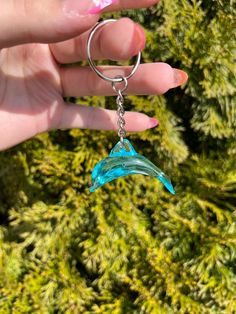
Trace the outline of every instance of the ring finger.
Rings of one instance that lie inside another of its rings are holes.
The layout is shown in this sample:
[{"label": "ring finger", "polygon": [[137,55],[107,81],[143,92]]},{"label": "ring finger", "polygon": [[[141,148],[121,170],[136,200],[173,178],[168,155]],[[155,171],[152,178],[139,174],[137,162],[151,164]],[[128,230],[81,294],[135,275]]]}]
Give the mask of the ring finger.
[{"label": "ring finger", "polygon": [[[145,34],[143,28],[139,24],[135,23],[129,18],[121,18],[121,19],[113,23],[106,24],[95,33],[91,49],[94,60],[110,59],[115,61],[122,60],[126,60],[135,55],[145,47]],[[86,50],[87,41],[90,30],[73,39],[50,45],[51,51],[58,62],[63,64],[68,63],[72,63],[87,59]]]}]

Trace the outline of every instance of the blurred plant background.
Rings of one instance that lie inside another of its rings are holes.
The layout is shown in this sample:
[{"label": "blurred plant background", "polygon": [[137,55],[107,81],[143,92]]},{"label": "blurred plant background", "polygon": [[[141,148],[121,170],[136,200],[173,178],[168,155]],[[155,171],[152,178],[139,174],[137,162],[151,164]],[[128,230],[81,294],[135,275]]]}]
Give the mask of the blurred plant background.
[{"label": "blurred plant background", "polygon": [[[155,116],[160,120],[160,127],[138,134],[130,134],[130,138],[136,148],[171,176],[177,192],[177,196],[171,196],[156,179],[137,175],[122,178],[106,185],[95,193],[90,194],[91,172],[95,164],[107,155],[117,140],[116,133],[83,130],[59,131],[43,134],[32,140],[0,154],[0,314],[41,313],[76,313],[127,314],[131,313],[236,314],[236,167],[235,36],[235,1],[209,0],[163,0],[159,5],[145,10],[121,12],[146,27],[147,47],[144,52],[142,62],[164,61],[189,73],[189,82],[185,87],[171,90],[164,96],[127,96],[127,108]],[[85,104],[115,109],[114,97],[86,97],[75,101]],[[119,18],[118,14],[104,16]]]}]

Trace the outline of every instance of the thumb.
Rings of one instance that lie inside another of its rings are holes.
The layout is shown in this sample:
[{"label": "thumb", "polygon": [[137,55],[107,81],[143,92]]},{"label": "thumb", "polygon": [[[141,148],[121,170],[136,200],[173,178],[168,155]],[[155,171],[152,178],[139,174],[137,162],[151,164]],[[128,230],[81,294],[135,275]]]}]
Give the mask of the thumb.
[{"label": "thumb", "polygon": [[99,17],[99,13],[106,7],[117,1],[115,0],[32,0],[0,0],[1,13],[0,26],[0,48],[4,48],[20,44],[33,42],[48,43],[63,41],[77,36],[92,27]]}]

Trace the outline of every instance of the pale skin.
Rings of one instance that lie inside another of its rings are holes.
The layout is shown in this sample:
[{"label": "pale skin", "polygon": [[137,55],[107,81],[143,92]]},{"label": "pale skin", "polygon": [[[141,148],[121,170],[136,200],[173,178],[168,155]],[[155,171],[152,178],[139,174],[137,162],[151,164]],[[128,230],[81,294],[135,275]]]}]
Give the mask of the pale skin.
[{"label": "pale skin", "polygon": [[[66,68],[60,64],[74,63],[86,59],[86,41],[90,30],[102,15],[103,12],[110,12],[125,9],[136,9],[155,5],[158,0],[121,0],[109,5],[100,12],[91,14],[82,12],[81,4],[88,4],[91,0],[0,0],[1,13],[0,28],[0,150],[4,150],[33,137],[38,134],[54,129],[75,128],[84,128],[102,130],[117,130],[117,116],[115,111],[66,103],[62,97],[71,96],[115,95],[110,83],[102,80],[88,67],[73,66]],[[145,34],[143,28],[126,17],[118,21],[107,25],[98,31],[94,38],[92,50],[94,59],[126,60],[135,55],[145,47]],[[141,65],[136,73],[129,81],[129,86],[126,92],[127,95],[154,95],[163,94],[171,88],[179,86],[187,81],[187,74],[180,70],[174,69],[166,63],[150,63]],[[128,112],[125,117],[127,131],[142,131],[157,125],[157,120],[142,113]],[[120,74],[124,75],[129,73],[130,69],[126,67],[111,67],[107,66],[100,68],[103,73],[109,76]],[[64,4],[70,2],[71,10],[65,9]],[[78,1],[85,1],[79,3],[80,8],[75,10]]]}]

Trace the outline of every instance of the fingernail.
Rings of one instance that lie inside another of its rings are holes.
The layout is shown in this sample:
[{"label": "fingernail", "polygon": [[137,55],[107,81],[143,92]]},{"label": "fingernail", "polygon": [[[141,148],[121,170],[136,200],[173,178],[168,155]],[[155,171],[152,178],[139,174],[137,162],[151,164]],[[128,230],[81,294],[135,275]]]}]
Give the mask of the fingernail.
[{"label": "fingernail", "polygon": [[188,78],[188,74],[185,72],[181,70],[173,68],[175,69],[173,69],[174,73],[174,86],[172,87],[176,87],[181,85],[187,82]]},{"label": "fingernail", "polygon": [[93,0],[94,6],[93,4],[93,8],[92,6],[88,11],[89,14],[96,14],[100,13],[103,9],[112,4],[113,4],[119,0]]},{"label": "fingernail", "polygon": [[63,9],[66,14],[72,16],[83,16],[87,14],[97,14],[103,10],[106,7],[118,1],[116,0],[65,0],[65,3]]},{"label": "fingernail", "polygon": [[152,128],[156,127],[159,123],[157,119],[153,118],[150,118],[149,123],[149,127]]},{"label": "fingernail", "polygon": [[138,54],[138,52],[144,49],[146,42],[145,34],[143,29],[142,28],[139,24],[135,23],[134,33],[133,42],[133,50],[132,55],[134,55]]}]

